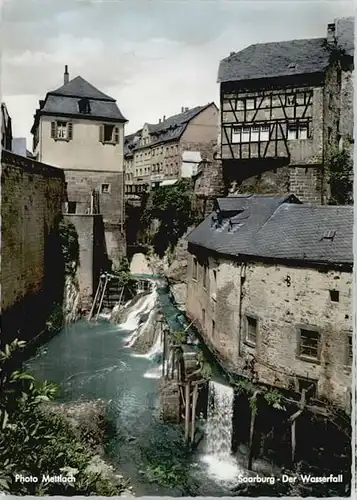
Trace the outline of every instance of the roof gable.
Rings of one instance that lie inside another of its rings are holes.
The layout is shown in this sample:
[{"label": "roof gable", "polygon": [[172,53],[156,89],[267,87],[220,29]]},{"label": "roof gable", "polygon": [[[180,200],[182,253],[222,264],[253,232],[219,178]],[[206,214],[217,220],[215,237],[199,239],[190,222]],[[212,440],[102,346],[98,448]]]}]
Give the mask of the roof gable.
[{"label": "roof gable", "polygon": [[72,97],[93,99],[96,100],[102,100],[115,102],[115,99],[103,93],[80,76],[78,76],[73,79],[59,88],[55,90],[48,93],[48,94]]}]

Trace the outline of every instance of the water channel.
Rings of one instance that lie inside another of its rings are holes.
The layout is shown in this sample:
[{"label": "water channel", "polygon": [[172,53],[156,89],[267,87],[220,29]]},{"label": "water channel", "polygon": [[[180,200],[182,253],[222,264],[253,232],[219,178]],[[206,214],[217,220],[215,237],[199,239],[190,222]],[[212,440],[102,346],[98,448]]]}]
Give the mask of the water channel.
[{"label": "water channel", "polygon": [[[230,494],[234,479],[243,468],[230,459],[231,414],[232,396],[225,389],[217,402],[216,411],[210,411],[207,428],[207,440],[194,452],[189,452],[182,444],[182,427],[160,421],[158,381],[160,370],[160,347],[157,340],[147,355],[138,355],[131,346],[133,340],[151,319],[150,311],[158,299],[172,325],[180,319],[167,291],[155,290],[138,301],[131,310],[124,324],[114,324],[102,316],[99,321],[89,323],[85,318],[67,327],[38,350],[37,354],[28,362],[28,369],[38,378],[56,382],[61,386],[60,400],[64,402],[101,398],[108,402],[108,417],[116,431],[107,443],[107,452],[112,461],[124,475],[130,479],[135,495],[212,495],[217,496]],[[166,487],[152,480],[150,472],[158,468],[165,474],[173,473],[180,478],[180,484]],[[140,325],[140,318],[145,320]]]}]

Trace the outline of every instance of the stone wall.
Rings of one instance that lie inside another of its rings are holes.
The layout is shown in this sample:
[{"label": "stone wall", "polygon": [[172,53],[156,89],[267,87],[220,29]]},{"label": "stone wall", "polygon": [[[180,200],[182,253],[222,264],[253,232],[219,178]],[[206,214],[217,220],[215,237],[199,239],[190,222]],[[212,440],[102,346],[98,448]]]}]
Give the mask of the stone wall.
[{"label": "stone wall", "polygon": [[3,150],[1,161],[1,320],[1,343],[17,336],[24,338],[30,338],[42,331],[55,302],[62,303],[63,291],[64,269],[60,244],[56,228],[60,216],[64,192],[64,173],[60,170]]},{"label": "stone wall", "polygon": [[[77,202],[76,213],[81,214],[89,213],[91,204],[91,194],[93,190],[97,190],[100,196],[99,200],[100,212],[103,217],[105,231],[107,252],[114,265],[117,265],[126,251],[125,234],[123,229],[125,213],[124,194],[124,184],[123,173],[119,172],[101,171],[66,169],[65,174],[67,185],[68,202]],[[109,188],[108,192],[103,192],[103,184],[107,184]]]},{"label": "stone wall", "polygon": [[[256,373],[260,382],[299,392],[299,379],[307,379],[317,382],[317,398],[329,400],[347,410],[350,404],[351,370],[349,355],[349,338],[352,334],[352,273],[332,269],[323,271],[311,268],[301,268],[288,265],[253,262],[246,264],[209,256],[207,291],[202,284],[202,266],[198,265],[197,281],[193,279],[193,258],[189,259],[187,286],[187,312],[192,319],[196,318],[205,339],[232,371],[245,375],[244,367],[246,362],[253,360]],[[316,329],[321,334],[319,359],[303,359],[298,352],[300,329]],[[257,321],[257,337],[254,345],[247,340],[247,315]],[[330,296],[330,290],[339,291],[339,302],[333,302]]]},{"label": "stone wall", "polygon": [[86,311],[90,309],[93,298],[95,294],[100,272],[105,266],[106,262],[106,258],[104,240],[104,228],[101,215],[89,215],[83,214],[79,215],[69,215],[67,214],[63,216],[75,226],[78,236],[80,254],[79,257],[79,264],[77,274],[80,296],[81,308]]}]

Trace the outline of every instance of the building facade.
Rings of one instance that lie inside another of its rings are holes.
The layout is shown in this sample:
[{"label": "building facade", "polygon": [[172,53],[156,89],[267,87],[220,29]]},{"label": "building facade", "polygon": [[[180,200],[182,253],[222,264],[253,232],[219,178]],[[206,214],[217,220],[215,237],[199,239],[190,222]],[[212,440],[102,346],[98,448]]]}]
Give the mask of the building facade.
[{"label": "building facade", "polygon": [[125,250],[124,221],[124,128],[126,121],[113,98],[106,95],[79,76],[70,81],[67,66],[64,75],[64,84],[56,90],[47,93],[45,99],[40,101],[34,117],[34,123],[31,131],[33,135],[33,151],[37,160],[53,165],[64,170],[66,180],[68,197],[65,211],[70,214],[87,214],[100,213],[103,218],[107,254],[112,263],[116,264]]},{"label": "building facade", "polygon": [[212,146],[217,139],[218,129],[218,110],[214,102],[204,106],[199,106],[191,109],[183,108],[179,114],[166,118],[165,116],[156,124],[145,123],[142,129],[126,137],[125,158],[126,184],[126,193],[128,194],[140,192],[147,187],[156,186],[162,183],[172,183],[179,179],[188,175],[189,171],[184,155],[190,152],[200,158],[192,163],[197,163],[202,159],[212,155]]},{"label": "building facade", "polygon": [[325,163],[331,146],[350,148],[352,140],[351,129],[353,122],[351,107],[352,92],[351,75],[353,67],[353,38],[354,18],[346,18],[330,24],[326,38],[295,40],[253,45],[222,60],[219,67],[218,80],[220,84],[220,153],[226,186],[237,185],[241,192],[282,193],[293,191],[304,201],[324,204],[329,198],[329,180]]},{"label": "building facade", "polygon": [[187,311],[192,320],[196,320],[204,340],[233,373],[243,377],[253,377],[257,382],[299,394],[304,388],[310,405],[323,405],[326,401],[346,411],[350,410],[351,396],[352,334],[352,264],[353,207],[347,206],[310,206],[302,204],[293,196],[248,195],[217,199],[215,211],[188,236],[190,257],[188,265],[187,290]]}]

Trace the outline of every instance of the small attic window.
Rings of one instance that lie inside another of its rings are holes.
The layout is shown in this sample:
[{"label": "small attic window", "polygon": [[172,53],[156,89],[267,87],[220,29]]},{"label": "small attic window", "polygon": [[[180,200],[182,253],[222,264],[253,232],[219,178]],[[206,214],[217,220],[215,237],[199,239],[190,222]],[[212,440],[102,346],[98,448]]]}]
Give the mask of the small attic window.
[{"label": "small attic window", "polygon": [[290,63],[288,66],[289,69],[295,69],[296,68],[296,64],[294,63]]},{"label": "small attic window", "polygon": [[323,235],[322,239],[325,240],[333,240],[336,233],[336,231],[334,230],[328,230],[324,232]]},{"label": "small attic window", "polygon": [[78,101],[78,108],[80,113],[83,114],[89,114],[91,113],[91,109],[89,99],[87,98],[83,98]]}]

